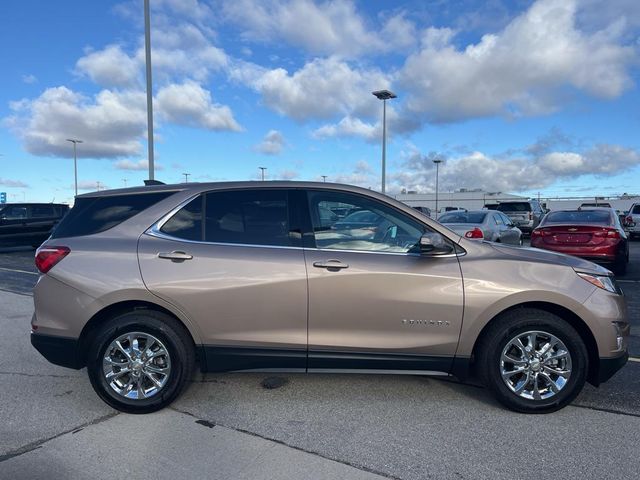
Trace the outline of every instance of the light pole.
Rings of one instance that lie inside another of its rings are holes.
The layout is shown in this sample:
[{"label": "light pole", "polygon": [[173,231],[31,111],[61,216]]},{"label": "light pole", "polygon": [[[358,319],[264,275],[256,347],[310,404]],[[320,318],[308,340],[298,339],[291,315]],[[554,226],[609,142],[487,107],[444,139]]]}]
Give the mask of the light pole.
[{"label": "light pole", "polygon": [[386,188],[386,101],[398,97],[394,93],[388,90],[373,91],[372,94],[383,101],[383,125],[382,148],[382,167],[381,190],[384,195]]},{"label": "light pole", "polygon": [[188,183],[188,177],[192,174],[188,173],[183,173],[181,174],[185,176],[185,183]]},{"label": "light pole", "polygon": [[154,148],[153,125],[152,82],[151,59],[150,26],[149,0],[144,0],[145,43],[146,84],[148,141],[148,158],[149,180],[154,180]]},{"label": "light pole", "polygon": [[123,181],[125,189],[127,186],[127,179],[125,178],[122,179]]},{"label": "light pole", "polygon": [[265,169],[266,171],[267,167],[258,167],[261,171],[261,177],[262,181],[265,181]]},{"label": "light pole", "polygon": [[73,143],[74,161],[74,169],[75,191],[75,196],[79,195],[78,194],[78,189],[77,168],[77,144],[79,143],[83,143],[83,141],[78,139],[67,139],[65,140]]},{"label": "light pole", "polygon": [[321,175],[322,179],[323,177],[323,182],[327,183],[326,182],[327,175]]},{"label": "light pole", "polygon": [[436,182],[435,209],[436,221],[438,217],[438,186],[439,168],[439,164],[442,163],[442,159],[437,157],[432,160],[436,165]]},{"label": "light pole", "polygon": [[97,191],[100,191],[100,181],[96,181],[97,187]]}]

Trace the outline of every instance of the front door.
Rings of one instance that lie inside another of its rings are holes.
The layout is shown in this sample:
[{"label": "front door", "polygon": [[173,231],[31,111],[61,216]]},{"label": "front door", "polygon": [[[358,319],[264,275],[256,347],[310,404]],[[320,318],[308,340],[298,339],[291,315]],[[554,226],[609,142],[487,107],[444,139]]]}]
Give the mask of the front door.
[{"label": "front door", "polygon": [[307,278],[299,227],[294,226],[289,212],[288,191],[280,189],[217,191],[198,196],[169,218],[161,222],[141,237],[139,244],[140,267],[145,284],[151,292],[178,307],[196,324],[202,335],[208,370],[213,371],[264,369],[305,369],[307,338]]},{"label": "front door", "polygon": [[[463,288],[460,268],[456,254],[429,257],[420,255],[418,243],[421,236],[429,227],[407,214],[369,196],[325,190],[313,190],[307,193],[315,246],[304,249],[309,280],[309,370],[333,370],[350,369],[449,372],[458,342],[463,314]],[[321,213],[328,211],[341,213],[336,220]]]}]

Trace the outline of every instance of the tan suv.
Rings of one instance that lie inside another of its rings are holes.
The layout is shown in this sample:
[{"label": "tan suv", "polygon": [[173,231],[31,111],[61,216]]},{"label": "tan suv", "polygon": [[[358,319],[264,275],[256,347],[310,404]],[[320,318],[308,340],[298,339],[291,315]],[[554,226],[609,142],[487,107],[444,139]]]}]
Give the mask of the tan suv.
[{"label": "tan suv", "polygon": [[425,374],[464,379],[475,372],[505,406],[521,412],[549,412],[565,406],[577,396],[586,380],[596,385],[610,378],[627,361],[628,324],[624,297],[609,271],[585,260],[549,252],[465,239],[400,202],[362,188],[322,183],[244,182],[155,186],[100,192],[79,196],[72,210],[36,254],[36,264],[42,273],[35,288],[31,343],[52,363],[78,369],[86,366],[92,385],[103,400],[115,408],[132,413],[152,412],[171,403],[190,380],[196,361],[203,371],[363,372]]}]

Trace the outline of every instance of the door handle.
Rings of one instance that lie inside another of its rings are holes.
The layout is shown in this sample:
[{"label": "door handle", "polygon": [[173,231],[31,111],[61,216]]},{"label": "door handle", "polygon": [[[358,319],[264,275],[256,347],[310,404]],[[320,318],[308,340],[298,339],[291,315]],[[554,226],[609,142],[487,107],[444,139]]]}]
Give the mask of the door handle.
[{"label": "door handle", "polygon": [[331,270],[336,270],[345,269],[349,267],[349,265],[341,262],[338,260],[329,260],[325,262],[315,262],[314,261],[313,266],[317,268],[325,268]]},{"label": "door handle", "polygon": [[193,256],[184,252],[180,251],[174,251],[170,252],[162,252],[157,254],[158,258],[171,260],[175,262],[181,262],[187,260],[192,260]]}]

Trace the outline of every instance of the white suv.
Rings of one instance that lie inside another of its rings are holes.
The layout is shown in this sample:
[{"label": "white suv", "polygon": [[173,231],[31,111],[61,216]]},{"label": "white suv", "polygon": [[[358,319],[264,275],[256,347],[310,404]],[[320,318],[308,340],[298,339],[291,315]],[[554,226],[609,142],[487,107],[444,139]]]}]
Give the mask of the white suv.
[{"label": "white suv", "polygon": [[628,215],[625,220],[625,229],[628,229],[630,239],[640,235],[640,203],[634,203],[631,207]]}]

